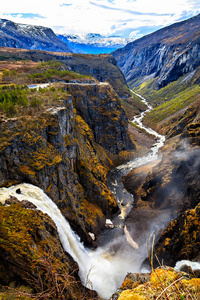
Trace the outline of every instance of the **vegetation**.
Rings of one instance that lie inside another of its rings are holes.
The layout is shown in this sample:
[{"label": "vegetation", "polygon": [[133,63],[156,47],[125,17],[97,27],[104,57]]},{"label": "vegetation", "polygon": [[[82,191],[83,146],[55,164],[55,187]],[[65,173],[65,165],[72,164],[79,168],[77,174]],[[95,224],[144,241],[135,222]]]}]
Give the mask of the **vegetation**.
[{"label": "vegetation", "polygon": [[162,89],[156,90],[153,87],[156,79],[149,79],[151,80],[140,83],[142,79],[140,78],[129,84],[136,91],[147,99],[151,103],[154,108],[154,110],[147,114],[144,119],[144,123],[149,126],[156,128],[159,122],[171,117],[173,114],[177,113],[190,104],[194,102],[198,99],[200,91],[199,81],[200,71],[199,67],[196,72],[192,78],[188,78],[187,75],[180,78],[176,81],[172,82],[168,85]]},{"label": "vegetation", "polygon": [[27,90],[27,86],[16,86],[13,85],[9,86],[4,86],[0,87],[0,111],[4,112],[7,116],[11,116],[15,114],[17,111],[17,107],[21,107],[26,108],[28,105]]},{"label": "vegetation", "polygon": [[58,85],[55,87],[53,86],[49,88],[45,88],[33,89],[28,89],[27,85],[24,86],[20,85],[4,85],[0,87],[0,113],[4,114],[8,117],[12,117],[16,115],[19,116],[32,115],[53,105],[60,106],[58,105],[63,105],[63,100],[69,97],[68,92],[60,86]]},{"label": "vegetation", "polygon": [[73,300],[91,299],[95,299],[95,292],[91,292],[82,286],[78,278],[78,267],[64,251],[61,246],[60,242],[57,235],[55,225],[48,216],[39,211],[22,208],[21,204],[16,203],[7,207],[3,206],[0,207],[0,276],[1,284],[5,286],[0,288],[0,299],[4,300],[15,299],[27,300],[30,299],[42,300],[53,299],[69,299]]},{"label": "vegetation", "polygon": [[12,62],[8,62],[2,63],[2,67],[5,66],[5,68],[1,70],[2,72],[2,84],[14,83],[19,85],[21,84],[44,83],[51,81],[69,81],[72,79],[79,79],[92,78],[89,76],[83,75],[66,69],[66,65],[56,61],[51,61],[39,63],[35,63],[27,61],[16,62],[10,61]]},{"label": "vegetation", "polygon": [[118,300],[148,300],[152,299],[169,300],[187,300],[185,299],[197,300],[199,299],[200,287],[200,279],[198,278],[189,279],[184,273],[178,272],[171,268],[166,268],[162,267],[152,271],[150,278],[150,280],[145,283],[141,284],[138,282],[131,282],[131,280],[126,280],[121,288],[125,290],[119,296]]}]

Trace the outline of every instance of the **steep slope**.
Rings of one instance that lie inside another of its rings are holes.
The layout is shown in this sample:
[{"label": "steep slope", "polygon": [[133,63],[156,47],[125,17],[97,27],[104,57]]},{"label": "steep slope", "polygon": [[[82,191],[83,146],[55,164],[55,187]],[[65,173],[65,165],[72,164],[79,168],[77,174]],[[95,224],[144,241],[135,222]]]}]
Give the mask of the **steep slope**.
[{"label": "steep slope", "polygon": [[11,21],[4,19],[0,19],[0,47],[8,47],[28,49],[34,49],[50,51],[71,52],[70,48],[55,35],[52,29],[41,26],[28,25],[15,23]]},{"label": "steep slope", "polygon": [[200,14],[185,21],[180,22],[159,30],[133,42],[128,44],[124,48],[119,49],[112,53],[116,59],[126,78],[131,87],[135,85],[135,81],[139,78],[141,83],[150,78],[156,78],[154,85],[156,88],[160,88],[177,79],[181,76],[195,70],[200,64],[200,59],[199,55],[200,51]]}]

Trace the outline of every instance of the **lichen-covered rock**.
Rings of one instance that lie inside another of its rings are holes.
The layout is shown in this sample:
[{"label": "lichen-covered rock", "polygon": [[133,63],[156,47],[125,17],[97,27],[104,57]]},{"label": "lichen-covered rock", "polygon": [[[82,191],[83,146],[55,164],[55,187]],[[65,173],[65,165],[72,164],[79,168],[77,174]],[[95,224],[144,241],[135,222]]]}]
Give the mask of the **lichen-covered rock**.
[{"label": "lichen-covered rock", "polygon": [[[187,297],[193,297],[198,299],[198,297],[200,290],[200,279],[195,278],[191,278],[190,276],[185,273],[179,272],[171,268],[163,267],[152,271],[149,277],[145,282],[141,282],[140,280],[136,282],[133,279],[131,287],[131,278],[129,284],[123,291],[122,288],[118,296],[110,299],[117,300],[138,300],[161,299],[171,299],[176,300]],[[128,276],[122,286],[123,287],[128,279]],[[132,277],[135,278],[135,276]]]},{"label": "lichen-covered rock", "polygon": [[[78,266],[73,260],[63,249],[60,243],[56,227],[48,215],[44,214],[40,211],[25,209],[19,203],[8,206],[0,206],[0,279],[1,285],[7,286],[15,281],[15,287],[19,287],[25,285],[31,288],[32,292],[25,294],[27,298],[32,296],[41,295],[49,299],[95,299],[96,293],[83,287],[78,276]],[[18,294],[17,290],[13,289],[8,292],[13,292],[13,298],[18,297],[24,293]]]},{"label": "lichen-covered rock", "polygon": [[112,153],[118,153],[123,150],[135,150],[135,146],[132,142],[128,133],[128,119],[121,105],[119,98],[110,85],[106,84],[94,85],[83,86],[74,84],[67,87],[72,95],[74,104],[77,111],[79,115],[81,115],[85,122],[87,123],[94,134],[95,142],[99,143],[103,147],[108,150]]}]

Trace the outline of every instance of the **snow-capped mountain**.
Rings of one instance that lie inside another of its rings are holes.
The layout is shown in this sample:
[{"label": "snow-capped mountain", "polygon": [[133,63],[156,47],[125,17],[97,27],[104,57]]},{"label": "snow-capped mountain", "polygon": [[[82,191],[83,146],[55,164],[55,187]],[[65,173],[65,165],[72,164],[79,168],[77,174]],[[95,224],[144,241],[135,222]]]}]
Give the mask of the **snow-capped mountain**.
[{"label": "snow-capped mountain", "polygon": [[71,48],[73,52],[78,53],[91,53],[89,54],[109,53],[119,48],[123,47],[128,43],[132,41],[131,39],[128,39],[117,36],[110,36],[106,37],[99,34],[94,33],[90,33],[85,35],[83,34],[76,34],[72,35],[68,34],[58,35],[59,38],[64,42]]},{"label": "snow-capped mountain", "polygon": [[29,25],[16,23],[5,19],[0,19],[0,47],[11,47],[16,48],[33,49],[51,51],[68,52],[72,52],[69,47],[56,36],[52,29],[46,27],[40,26]]}]

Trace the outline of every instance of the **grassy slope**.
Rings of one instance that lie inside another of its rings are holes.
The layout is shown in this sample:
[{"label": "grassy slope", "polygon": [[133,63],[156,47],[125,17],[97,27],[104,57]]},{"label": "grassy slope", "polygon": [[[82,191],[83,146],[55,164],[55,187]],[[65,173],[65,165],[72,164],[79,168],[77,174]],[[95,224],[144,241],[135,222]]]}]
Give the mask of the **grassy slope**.
[{"label": "grassy slope", "polygon": [[145,124],[154,128],[161,122],[182,110],[184,108],[194,102],[199,98],[200,92],[199,78],[200,76],[200,69],[199,67],[194,75],[191,79],[186,80],[187,76],[179,78],[180,79],[171,83],[165,87],[159,90],[153,89],[154,81],[157,79],[151,79],[148,81],[144,81],[141,85],[141,78],[134,82],[129,83],[133,88],[136,91],[147,99],[151,103],[154,108],[154,110],[147,114],[144,119]]}]

